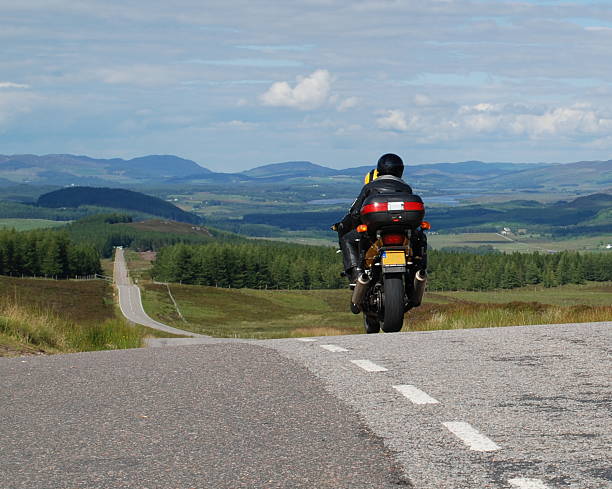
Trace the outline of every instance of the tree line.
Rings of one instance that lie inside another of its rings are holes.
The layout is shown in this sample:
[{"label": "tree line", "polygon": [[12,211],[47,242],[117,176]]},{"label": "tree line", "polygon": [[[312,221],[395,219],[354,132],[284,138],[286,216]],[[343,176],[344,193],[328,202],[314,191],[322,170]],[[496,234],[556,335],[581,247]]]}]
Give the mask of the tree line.
[{"label": "tree line", "polygon": [[488,254],[474,254],[438,251],[434,250],[429,253],[428,261],[429,273],[429,290],[488,290],[504,288],[508,289],[530,285],[540,284],[546,287],[569,284],[581,284],[587,281],[612,281],[612,253],[581,253],[567,251],[549,254],[536,253]]},{"label": "tree line", "polygon": [[[162,248],[156,258],[152,272],[156,280],[199,285],[240,288],[303,289],[320,288],[341,288],[346,286],[346,280],[339,276],[342,266],[341,257],[331,248],[286,244],[249,242],[240,244],[224,243],[212,243],[201,245],[179,244]],[[493,254],[479,254],[448,252],[432,250],[429,254],[429,290],[488,290],[540,284],[549,287],[571,283],[580,284],[586,281],[612,281],[612,254],[565,252],[550,254],[533,253]]]},{"label": "tree line", "polygon": [[71,241],[66,233],[43,230],[20,232],[13,230],[0,230],[0,275],[25,276],[36,276],[54,278],[67,278],[101,273],[100,258],[98,253],[92,246],[85,244],[78,244]]},{"label": "tree line", "polygon": [[157,255],[152,271],[155,280],[201,285],[238,288],[299,289],[323,289],[344,287],[346,281],[338,276],[343,264],[333,248],[289,244],[252,242],[246,243],[231,243],[227,242],[198,245],[179,244],[162,248]]}]

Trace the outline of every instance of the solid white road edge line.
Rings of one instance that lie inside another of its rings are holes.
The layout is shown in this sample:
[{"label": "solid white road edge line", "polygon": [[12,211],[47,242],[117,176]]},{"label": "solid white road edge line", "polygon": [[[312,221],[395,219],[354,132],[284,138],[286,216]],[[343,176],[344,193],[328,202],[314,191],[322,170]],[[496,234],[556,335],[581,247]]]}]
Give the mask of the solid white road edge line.
[{"label": "solid white road edge line", "polygon": [[513,478],[508,481],[512,486],[521,489],[549,489],[549,486],[545,485],[543,481],[539,479],[523,478]]},{"label": "solid white road edge line", "polygon": [[415,404],[436,404],[440,402],[423,391],[412,385],[394,385],[393,388],[395,389]]},{"label": "solid white road edge line", "polygon": [[381,372],[389,370],[385,368],[378,365],[374,363],[369,360],[352,360],[350,361],[364,370],[370,372]]},{"label": "solid white road edge line", "polygon": [[340,346],[331,344],[326,344],[324,345],[318,345],[322,348],[328,351],[333,352],[348,352],[349,350]]},{"label": "solid white road edge line", "polygon": [[306,342],[314,342],[318,340],[311,338],[310,338],[296,338],[297,341]]},{"label": "solid white road edge line", "polygon": [[471,450],[484,452],[498,450],[502,447],[499,446],[490,439],[480,433],[468,423],[464,422],[444,422],[443,425],[467,445]]}]

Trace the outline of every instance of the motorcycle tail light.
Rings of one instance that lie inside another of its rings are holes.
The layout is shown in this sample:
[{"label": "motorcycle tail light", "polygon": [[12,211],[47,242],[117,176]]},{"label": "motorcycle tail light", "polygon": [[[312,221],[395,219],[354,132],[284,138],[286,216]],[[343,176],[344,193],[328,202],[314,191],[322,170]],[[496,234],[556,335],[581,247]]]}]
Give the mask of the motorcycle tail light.
[{"label": "motorcycle tail light", "polygon": [[382,236],[382,240],[384,245],[400,245],[404,243],[405,236],[402,234],[386,234]]},{"label": "motorcycle tail light", "polygon": [[363,233],[367,232],[368,228],[368,226],[364,224],[360,224],[357,228],[357,230],[359,233]]}]

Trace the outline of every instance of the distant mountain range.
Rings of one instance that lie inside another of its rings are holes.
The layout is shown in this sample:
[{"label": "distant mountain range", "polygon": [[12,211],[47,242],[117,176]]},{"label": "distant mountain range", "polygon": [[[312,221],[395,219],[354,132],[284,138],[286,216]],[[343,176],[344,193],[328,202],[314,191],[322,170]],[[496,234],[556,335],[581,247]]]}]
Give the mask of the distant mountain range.
[{"label": "distant mountain range", "polygon": [[196,177],[213,173],[209,170],[202,167],[193,161],[169,155],[152,155],[126,160],[118,158],[110,159],[96,159],[84,156],[62,154],[41,156],[31,155],[0,155],[0,184],[6,185],[10,184],[57,185],[125,185],[160,182],[170,179],[185,177],[191,175]]},{"label": "distant mountain range", "polygon": [[[118,158],[110,159],[100,159],[66,154],[62,155],[0,155],[0,186],[6,187],[18,184],[66,186],[73,185],[132,187],[144,185],[232,184],[299,182],[330,183],[359,182],[373,166],[363,166],[339,170],[306,161],[296,161],[268,164],[247,171],[234,173],[217,173],[201,166],[193,161],[170,155],[152,155],[126,160]],[[407,181],[421,189],[460,188],[477,187],[491,189],[509,189],[541,191],[549,189],[564,190],[578,189],[592,191],[608,191],[612,186],[612,160],[606,161],[586,161],[563,164],[486,162],[474,161],[420,165],[408,165],[405,172]]]}]

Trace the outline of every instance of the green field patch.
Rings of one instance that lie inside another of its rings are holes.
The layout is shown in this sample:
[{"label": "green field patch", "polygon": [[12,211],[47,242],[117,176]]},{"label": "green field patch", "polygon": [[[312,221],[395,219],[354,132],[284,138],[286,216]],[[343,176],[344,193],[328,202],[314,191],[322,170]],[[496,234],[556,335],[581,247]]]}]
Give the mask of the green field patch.
[{"label": "green field patch", "polygon": [[119,315],[114,299],[112,286],[104,281],[78,281],[19,278],[0,276],[0,356],[58,353],[140,347],[145,337],[171,337],[175,336],[137,325],[131,325]]},{"label": "green field patch", "polygon": [[16,305],[41,312],[49,312],[70,321],[81,323],[98,323],[115,318],[114,300],[112,287],[107,282],[100,280],[55,280],[24,278],[19,278],[0,276],[0,300],[7,300]]},{"label": "green field patch", "polygon": [[190,331],[222,337],[265,338],[308,336],[323,334],[346,334],[361,332],[361,318],[352,314],[348,311],[350,296],[349,291],[341,290],[274,291],[245,289],[226,289],[213,287],[170,284],[170,289],[186,322],[181,321],[170,299],[165,285],[148,283],[143,288],[143,303],[147,313],[158,320]]},{"label": "green field patch", "polygon": [[608,306],[612,305],[612,283],[608,282],[599,283],[593,282],[586,285],[576,285],[572,284],[556,287],[547,288],[540,286],[533,286],[506,290],[480,291],[462,291],[442,292],[436,295],[449,298],[473,302],[498,304],[519,301],[525,302],[536,301],[540,303],[560,306],[573,305]]},{"label": "green field patch", "polygon": [[455,329],[480,328],[545,324],[557,324],[612,321],[612,306],[598,306],[581,304],[569,306],[560,306],[538,302],[477,303],[464,301],[447,304],[425,304],[421,307],[410,312],[407,319],[409,329],[415,331],[425,331]]},{"label": "green field patch", "polygon": [[456,234],[429,234],[428,243],[432,248],[437,249],[466,246],[475,247],[486,245],[490,245],[501,252],[510,253],[515,251],[524,252],[576,251],[603,251],[606,244],[612,242],[612,235],[600,235],[570,238],[566,239],[554,239],[532,235],[511,235],[504,237],[495,233],[460,233]]},{"label": "green field patch", "polygon": [[14,229],[18,231],[28,231],[37,229],[58,228],[66,225],[69,221],[58,221],[43,219],[28,219],[8,218],[0,219],[0,228]]},{"label": "green field patch", "polygon": [[[350,297],[349,290],[279,290],[224,289],[212,287],[170,284],[170,289],[186,322],[181,320],[169,297],[166,285],[147,283],[143,289],[143,301],[146,311],[157,320],[187,330],[219,337],[258,338],[273,338],[363,333],[362,316],[351,314],[348,309]],[[406,315],[403,331],[416,331],[554,323],[602,321],[612,320],[612,307],[609,300],[612,283],[598,284],[592,283],[580,286],[566,286],[554,288],[528,288],[495,292],[427,292],[422,307],[409,311]]]}]

